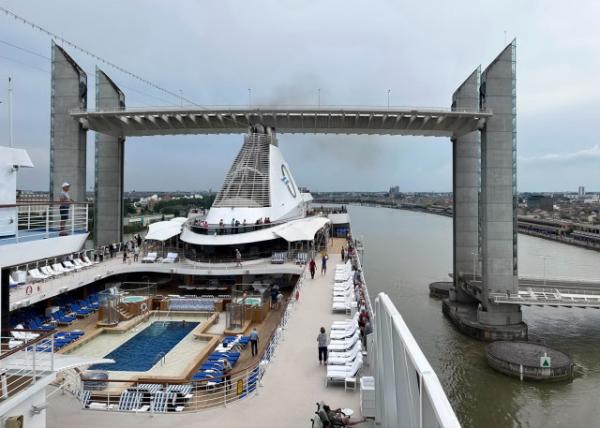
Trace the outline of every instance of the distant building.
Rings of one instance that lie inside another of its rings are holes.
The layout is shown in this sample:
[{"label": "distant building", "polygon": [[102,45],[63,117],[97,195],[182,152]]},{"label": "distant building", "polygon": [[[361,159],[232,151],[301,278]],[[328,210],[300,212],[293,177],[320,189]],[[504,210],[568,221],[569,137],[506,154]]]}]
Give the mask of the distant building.
[{"label": "distant building", "polygon": [[527,206],[529,210],[534,210],[538,209],[546,211],[552,211],[553,209],[554,201],[552,197],[544,195],[538,194],[534,194],[528,196],[526,200]]},{"label": "distant building", "polygon": [[388,193],[389,198],[395,199],[396,198],[399,196],[400,192],[399,186],[391,186]]},{"label": "distant building", "polygon": [[583,186],[579,186],[578,189],[578,196],[581,200],[582,199],[585,197],[585,187]]}]

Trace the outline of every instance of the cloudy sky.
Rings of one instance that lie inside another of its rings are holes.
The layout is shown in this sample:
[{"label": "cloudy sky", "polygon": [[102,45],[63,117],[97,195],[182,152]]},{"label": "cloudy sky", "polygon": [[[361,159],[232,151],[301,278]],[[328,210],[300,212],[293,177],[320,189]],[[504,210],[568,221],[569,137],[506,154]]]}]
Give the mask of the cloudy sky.
[{"label": "cloudy sky", "polygon": [[[485,67],[513,37],[517,37],[518,121],[518,185],[520,191],[575,191],[578,185],[600,192],[600,139],[597,132],[600,114],[600,2],[580,0],[576,3],[561,1],[371,1],[165,1],[135,0],[71,1],[29,1],[7,0],[0,5],[117,64],[201,105],[239,105],[248,103],[248,87],[254,104],[316,104],[319,87],[322,105],[385,105],[391,88],[391,105],[448,107],[453,91],[479,63]],[[451,191],[451,146],[449,140],[417,137],[280,136],[280,145],[298,182],[314,190],[382,190],[397,184],[404,191]],[[0,137],[0,144],[7,144],[7,76],[14,78],[15,143],[29,151],[37,168],[21,173],[20,188],[48,189],[50,89],[50,38],[0,12]],[[217,189],[242,142],[241,135],[132,138],[126,142],[126,190]],[[152,88],[105,65],[99,64],[126,92],[128,106],[178,105],[181,100]],[[88,73],[89,88],[94,88],[94,60],[77,51],[66,49]],[[88,132],[88,189],[93,185],[93,134]],[[90,90],[88,105],[94,105],[94,93]]]}]

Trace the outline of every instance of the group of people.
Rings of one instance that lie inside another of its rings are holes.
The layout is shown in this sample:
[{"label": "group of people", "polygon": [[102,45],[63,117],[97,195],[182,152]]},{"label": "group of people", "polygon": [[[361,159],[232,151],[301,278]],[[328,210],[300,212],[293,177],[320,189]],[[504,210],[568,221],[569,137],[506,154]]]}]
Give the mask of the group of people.
[{"label": "group of people", "polygon": [[123,263],[128,263],[128,255],[130,251],[133,255],[133,262],[138,262],[139,260],[140,251],[142,240],[141,236],[139,234],[135,234],[131,240],[127,241],[123,247]]},{"label": "group of people", "polygon": [[271,309],[279,310],[281,308],[281,304],[283,301],[284,297],[280,290],[279,286],[278,285],[274,285],[271,289]]},{"label": "group of people", "polygon": [[133,253],[133,261],[135,262],[139,261],[139,256],[141,251],[142,239],[141,235],[135,234],[130,240],[120,243],[114,243],[97,247],[94,252],[93,260],[103,262],[105,257],[113,259],[121,250],[123,258],[123,264],[129,261],[129,253]]},{"label": "group of people", "polygon": [[[240,223],[239,219],[232,218],[229,227],[227,229],[223,219],[220,219],[219,226],[218,235],[229,234],[235,234],[246,231],[259,229],[263,225],[272,223],[269,217],[265,217],[264,219],[262,218],[257,219],[253,228],[244,218]],[[206,221],[200,222],[200,226],[208,230],[209,225]]]},{"label": "group of people", "polygon": [[[329,258],[329,257],[326,251],[321,252],[321,275],[326,275],[327,267],[327,262]],[[309,270],[311,277],[313,280],[316,272],[316,262],[313,256],[311,259],[308,264]]]}]

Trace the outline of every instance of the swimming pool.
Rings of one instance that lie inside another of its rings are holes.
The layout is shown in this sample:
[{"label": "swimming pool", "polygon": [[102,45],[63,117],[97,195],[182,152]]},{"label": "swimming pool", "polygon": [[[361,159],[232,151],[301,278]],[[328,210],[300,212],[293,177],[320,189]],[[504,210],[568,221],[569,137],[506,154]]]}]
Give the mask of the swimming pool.
[{"label": "swimming pool", "polygon": [[122,299],[122,302],[127,303],[138,303],[142,302],[146,300],[146,297],[140,296],[127,296]]},{"label": "swimming pool", "polygon": [[150,369],[164,356],[183,339],[186,335],[194,329],[199,323],[195,322],[171,321],[167,322],[161,321],[155,321],[150,325],[104,357],[115,360],[115,364],[99,364],[88,367],[92,370],[123,371],[146,371]]}]

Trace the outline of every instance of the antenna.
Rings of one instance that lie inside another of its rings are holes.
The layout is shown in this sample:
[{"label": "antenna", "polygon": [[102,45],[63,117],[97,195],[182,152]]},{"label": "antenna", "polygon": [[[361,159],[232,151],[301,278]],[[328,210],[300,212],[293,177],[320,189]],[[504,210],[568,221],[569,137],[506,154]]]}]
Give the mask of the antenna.
[{"label": "antenna", "polygon": [[13,93],[12,84],[12,79],[9,75],[8,80],[8,110],[9,132],[9,147],[13,147],[14,138],[13,133],[13,125],[12,102],[12,91]]}]

